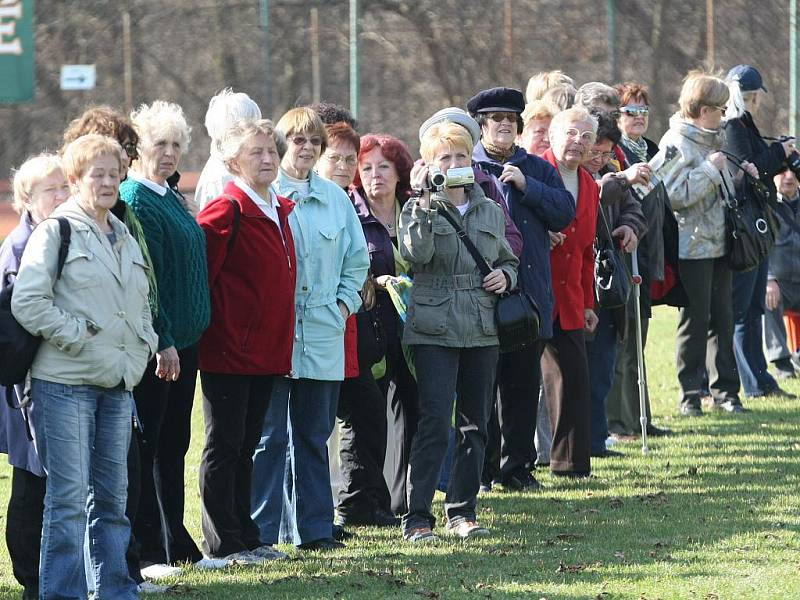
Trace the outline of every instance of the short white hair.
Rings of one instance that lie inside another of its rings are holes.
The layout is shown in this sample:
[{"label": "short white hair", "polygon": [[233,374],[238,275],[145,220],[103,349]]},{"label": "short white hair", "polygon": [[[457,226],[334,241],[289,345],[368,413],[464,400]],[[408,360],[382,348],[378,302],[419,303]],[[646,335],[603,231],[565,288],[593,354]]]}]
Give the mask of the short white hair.
[{"label": "short white hair", "polygon": [[235,92],[230,88],[225,88],[211,98],[205,117],[205,126],[208,134],[211,139],[211,154],[221,155],[220,142],[228,130],[237,122],[243,120],[257,121],[263,117],[261,111],[256,103],[244,92]]},{"label": "short white hair", "polygon": [[60,157],[56,155],[44,153],[27,159],[18,169],[12,171],[13,175],[13,208],[17,213],[22,214],[30,201],[33,187],[57,171],[63,171],[62,163]]},{"label": "short white hair", "polygon": [[286,148],[285,139],[281,133],[276,131],[272,121],[267,119],[251,120],[243,119],[233,123],[218,142],[221,160],[227,165],[237,158],[246,142],[252,137],[259,134],[263,134],[275,142],[279,155],[284,155]]},{"label": "short white hair", "polygon": [[182,153],[187,151],[191,138],[191,129],[187,122],[183,110],[180,105],[162,100],[156,100],[151,105],[143,104],[129,115],[144,146],[166,137],[172,137],[179,141]]}]

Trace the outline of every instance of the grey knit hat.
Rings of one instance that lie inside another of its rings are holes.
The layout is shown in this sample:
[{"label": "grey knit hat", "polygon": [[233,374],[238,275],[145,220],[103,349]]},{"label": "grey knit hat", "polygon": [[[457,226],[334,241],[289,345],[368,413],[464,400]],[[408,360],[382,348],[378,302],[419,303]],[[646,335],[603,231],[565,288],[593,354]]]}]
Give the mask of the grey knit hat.
[{"label": "grey knit hat", "polygon": [[470,134],[474,146],[480,140],[481,134],[481,130],[476,120],[471,117],[467,112],[457,107],[448,107],[438,111],[424,122],[420,127],[419,132],[420,143],[424,135],[433,125],[446,122],[452,122],[462,126],[468,130]]}]

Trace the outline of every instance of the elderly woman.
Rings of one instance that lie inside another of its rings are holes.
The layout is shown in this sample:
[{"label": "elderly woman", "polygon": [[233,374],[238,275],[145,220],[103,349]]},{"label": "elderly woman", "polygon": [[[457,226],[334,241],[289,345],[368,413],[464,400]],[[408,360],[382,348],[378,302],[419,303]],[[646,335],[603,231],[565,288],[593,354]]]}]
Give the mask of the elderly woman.
[{"label": "elderly woman", "polygon": [[710,390],[715,408],[736,413],[745,411],[738,397],[739,383],[733,351],[733,318],[731,294],[731,271],[726,258],[725,205],[735,188],[724,154],[720,151],[723,141],[721,123],[729,96],[729,89],[722,79],[692,70],[684,80],[679,99],[679,111],[670,118],[670,127],[659,143],[661,150],[653,160],[657,166],[668,148],[676,148],[680,155],[678,166],[665,173],[663,178],[679,227],[679,274],[684,287],[692,293],[690,305],[680,309],[680,318],[677,334],[677,372],[680,385],[680,413],[685,416],[701,416],[701,374],[704,366],[708,368]]},{"label": "elderly woman", "polygon": [[[358,309],[361,303],[359,295],[369,267],[369,254],[358,218],[347,195],[339,185],[320,176],[312,170],[327,145],[326,130],[318,115],[307,107],[291,109],[277,123],[276,130],[287,139],[287,145],[274,186],[276,193],[294,200],[295,206],[289,219],[298,258],[295,292],[295,319],[291,374],[284,387],[274,393],[254,465],[253,514],[260,528],[262,541],[271,544],[278,540],[284,480],[290,485],[297,526],[292,539],[303,550],[328,550],[343,546],[332,538],[333,509],[326,445],[334,426],[340,384],[344,377],[344,330],[347,317]],[[290,425],[292,443],[289,447],[287,429]],[[292,472],[285,472],[288,461]],[[291,451],[287,462],[286,447]]]},{"label": "elderly woman", "polygon": [[279,166],[278,145],[284,145],[269,120],[243,120],[234,124],[220,140],[220,155],[234,179],[226,184],[224,194],[208,204],[197,217],[206,234],[209,280],[212,308],[211,324],[201,339],[199,354],[206,438],[200,469],[200,485],[205,553],[211,557],[244,563],[255,563],[286,556],[260,541],[259,531],[250,514],[252,458],[275,381],[291,371],[296,263],[293,237],[287,220],[294,204],[270,190]]},{"label": "elderly woman", "polygon": [[259,106],[244,92],[235,92],[230,88],[225,88],[211,98],[205,116],[205,128],[211,140],[210,155],[201,173],[196,186],[194,197],[194,203],[200,211],[208,203],[223,193],[224,185],[234,177],[227,169],[221,156],[220,144],[222,139],[228,130],[238,121],[243,119],[256,120],[261,119],[262,115]]},{"label": "elderly woman", "polygon": [[409,372],[401,347],[397,313],[385,288],[388,279],[407,272],[408,266],[399,256],[397,246],[397,223],[401,208],[410,193],[409,175],[414,161],[404,143],[391,136],[369,134],[360,140],[348,125],[341,123],[327,127],[328,145],[318,165],[320,174],[326,174],[334,157],[338,159],[330,177],[341,185],[350,171],[349,158],[357,159],[356,183],[350,194],[369,248],[371,284],[376,288],[375,312],[382,325],[389,346],[385,373],[376,383],[369,365],[360,365],[358,377],[345,380],[341,387],[339,416],[342,420],[341,456],[344,484],[338,494],[336,511],[337,523],[344,525],[349,523],[383,526],[398,525],[399,521],[392,513],[392,506],[403,506],[406,502],[393,502],[383,474],[387,442],[386,402],[390,382],[396,383],[392,406],[395,418],[393,439],[399,440],[401,450],[393,483],[393,496],[405,495],[407,458],[416,424],[417,412],[416,384]]},{"label": "elderly woman", "polygon": [[553,335],[543,353],[542,366],[545,394],[553,435],[550,456],[550,469],[553,474],[580,477],[590,475],[590,391],[584,332],[593,332],[597,324],[597,316],[594,310],[594,244],[597,222],[599,191],[593,177],[582,165],[596,140],[597,120],[585,109],[577,106],[555,115],[550,127],[551,148],[544,156],[559,172],[567,189],[573,196],[577,209],[575,217],[567,226],[561,229],[558,240],[550,255],[555,302]]},{"label": "elderly woman", "polygon": [[191,415],[198,367],[197,343],[209,322],[210,309],[204,235],[177,194],[169,186],[166,181],[177,169],[181,156],[188,146],[190,131],[180,106],[163,101],[156,101],[150,105],[143,105],[131,115],[140,136],[139,154],[120,189],[120,196],[130,207],[140,221],[153,265],[158,289],[158,306],[153,325],[159,337],[158,350],[134,392],[138,417],[142,423],[141,464],[141,498],[133,528],[141,549],[142,563],[163,563],[198,562],[202,555],[184,525],[184,462],[190,439]]},{"label": "elderly woman", "polygon": [[556,107],[540,99],[526,105],[521,117],[524,124],[522,132],[518,136],[518,143],[530,154],[541,156],[550,146],[548,129],[553,116],[560,110]]},{"label": "elderly woman", "polygon": [[501,355],[498,371],[499,397],[498,410],[502,439],[501,471],[498,479],[503,487],[514,490],[536,489],[539,485],[532,473],[535,461],[534,440],[537,418],[538,391],[541,383],[539,366],[544,341],[552,335],[553,298],[550,280],[550,243],[549,230],[557,231],[565,227],[575,215],[575,203],[554,168],[540,157],[530,154],[514,143],[522,126],[521,114],[525,108],[522,93],[512,88],[492,88],[478,93],[468,103],[468,109],[480,124],[482,140],[474,146],[473,160],[485,172],[492,176],[502,191],[515,223],[522,235],[523,245],[520,261],[520,287],[536,301],[540,310],[540,341],[528,347]]},{"label": "elderly woman", "polygon": [[[410,178],[416,190],[414,199],[406,204],[400,216],[400,252],[411,264],[415,280],[403,341],[414,348],[419,393],[420,413],[417,432],[412,443],[408,475],[408,512],[403,518],[404,537],[411,542],[435,541],[431,505],[447,447],[454,399],[457,435],[454,460],[445,501],[446,527],[450,533],[465,538],[489,534],[476,520],[476,502],[485,447],[488,411],[492,401],[498,353],[497,329],[494,320],[494,306],[497,295],[516,285],[516,269],[519,262],[504,237],[505,221],[502,211],[496,203],[486,198],[480,186],[430,189],[429,164],[443,171],[471,166],[472,139],[465,127],[452,123],[442,123],[431,127],[424,135],[421,150],[425,164],[416,166]],[[463,247],[456,230],[441,214],[445,210],[451,218],[462,226],[493,269],[484,277],[474,259]]]},{"label": "elderly woman", "polygon": [[[794,137],[783,142],[775,140],[769,144],[762,137],[754,121],[766,92],[759,70],[750,65],[737,65],[729,71],[726,80],[732,92],[726,113],[724,150],[734,155],[741,161],[747,161],[754,164],[758,171],[758,176],[769,189],[773,198],[778,194],[772,178],[784,168],[787,157],[796,150]],[[747,272],[734,272],[732,279],[734,327],[734,353],[741,383],[746,397],[758,397],[768,395],[796,398],[796,396],[782,389],[768,371],[763,349],[762,317],[765,311],[765,296],[767,284],[768,261],[764,260],[757,268]]]},{"label": "elderly woman", "polygon": [[[0,402],[0,453],[6,453],[12,467],[11,490],[7,512],[5,536],[14,576],[24,589],[23,598],[39,598],[39,559],[45,491],[45,474],[34,443],[28,438],[30,406],[24,406],[19,410],[11,410],[6,402]],[[7,285],[19,271],[21,257],[35,226],[49,217],[51,212],[69,198],[69,186],[63,173],[60,159],[56,155],[43,154],[28,159],[15,171],[13,181],[13,208],[20,216],[20,223],[5,239],[0,247],[1,290]],[[21,385],[14,390],[18,403],[24,403],[25,391]],[[0,388],[0,392],[5,396],[6,390]]]},{"label": "elderly woman", "polygon": [[[631,183],[624,172],[616,172],[609,164],[614,156],[614,150],[622,135],[614,119],[604,113],[599,113],[597,135],[594,145],[587,154],[587,158],[583,165],[595,179],[600,189],[600,204],[596,235],[598,239],[611,242],[626,253],[631,253],[638,245],[647,230],[647,223],[640,204],[629,191]],[[625,317],[628,311],[624,306],[615,309],[597,308],[598,324],[593,336],[586,341],[591,399],[591,444],[590,449],[592,457],[604,457],[616,455],[615,451],[606,449],[606,443],[609,433],[606,412],[606,400],[612,385],[615,374],[614,368],[618,341],[635,335],[635,324]]]},{"label": "elderly woman", "polygon": [[132,391],[157,347],[157,338],[151,323],[145,262],[137,244],[122,223],[108,211],[117,200],[122,150],[113,139],[89,134],[68,145],[62,163],[75,195],[54,214],[69,221],[72,232],[69,250],[61,276],[57,278],[56,265],[61,236],[56,220],[46,220],[32,233],[23,257],[11,308],[20,325],[44,340],[31,369],[34,425],[39,453],[47,475],[40,572],[40,598],[88,597],[83,558],[83,546],[88,522],[90,573],[97,591],[107,598],[137,598],[136,583],[129,577],[124,552],[131,532],[124,513],[127,481],[125,464],[131,432]]}]

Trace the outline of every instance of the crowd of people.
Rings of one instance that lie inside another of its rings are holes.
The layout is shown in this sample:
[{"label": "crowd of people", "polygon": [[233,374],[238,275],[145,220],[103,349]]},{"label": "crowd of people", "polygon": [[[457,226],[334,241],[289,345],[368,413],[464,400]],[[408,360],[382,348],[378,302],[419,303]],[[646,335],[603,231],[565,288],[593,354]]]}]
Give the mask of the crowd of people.
[{"label": "crowd of people", "polygon": [[[795,377],[798,361],[784,328],[783,310],[800,310],[800,225],[794,139],[763,138],[754,123],[766,89],[757,68],[739,64],[724,77],[694,70],[686,76],[668,129],[657,144],[647,137],[651,97],[644,84],[576,83],[560,70],[533,75],[524,91],[499,86],[477,92],[463,108],[445,107],[420,123],[418,160],[403,141],[387,133],[361,133],[347,109],[327,102],[291,109],[273,124],[247,94],[225,89],[211,99],[205,120],[212,147],[192,198],[180,193],[178,168],[192,138],[182,107],[159,99],[126,115],[108,106],[93,107],[67,125],[59,153],[33,156],[16,170],[12,189],[20,223],[0,247],[3,286],[14,283],[11,309],[20,326],[44,339],[25,383],[14,388],[15,406],[0,406],[0,447],[14,468],[5,532],[14,572],[26,598],[131,598],[165,589],[150,580],[186,567],[213,568],[285,559],[278,542],[309,552],[341,549],[356,526],[393,527],[410,544],[434,543],[442,533],[466,539],[491,534],[477,519],[478,494],[494,489],[524,492],[540,488],[534,469],[547,466],[555,477],[590,477],[593,459],[614,459],[613,441],[645,432],[653,437],[671,434],[652,423],[641,356],[653,304],[670,304],[680,309],[676,346],[680,415],[701,416],[705,397],[716,410],[742,413],[740,396],[789,395],[774,378]],[[733,271],[727,259],[726,206],[735,200],[746,174],[761,180],[777,200],[774,256],[748,272]],[[185,463],[198,373],[206,433],[199,473],[203,540],[195,541],[185,525]],[[539,318],[538,338],[521,347],[501,348],[494,308],[499,297],[516,288],[535,301]],[[641,274],[640,292],[610,303],[602,298],[597,283],[600,248],[615,259],[617,279]],[[437,488],[445,492],[443,530],[437,530],[432,505]]]}]

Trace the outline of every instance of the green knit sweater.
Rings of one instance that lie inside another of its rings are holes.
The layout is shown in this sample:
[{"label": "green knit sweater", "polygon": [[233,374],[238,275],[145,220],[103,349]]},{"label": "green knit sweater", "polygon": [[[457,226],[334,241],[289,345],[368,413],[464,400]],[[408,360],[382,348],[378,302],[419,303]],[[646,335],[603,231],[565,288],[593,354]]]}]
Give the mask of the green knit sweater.
[{"label": "green knit sweater", "polygon": [[157,280],[159,309],[153,323],[155,331],[159,337],[159,351],[174,345],[178,351],[198,342],[210,319],[210,301],[208,283],[205,234],[181,203],[176,194],[169,189],[164,197],[128,177],[120,186],[120,196],[132,209],[140,221],[152,260]]}]

